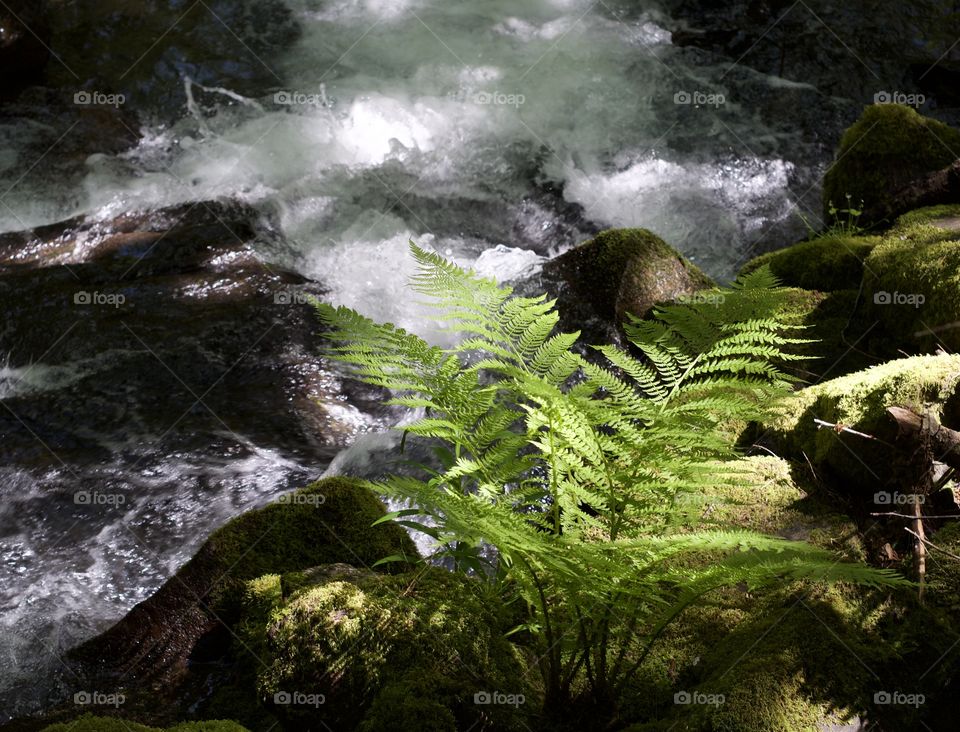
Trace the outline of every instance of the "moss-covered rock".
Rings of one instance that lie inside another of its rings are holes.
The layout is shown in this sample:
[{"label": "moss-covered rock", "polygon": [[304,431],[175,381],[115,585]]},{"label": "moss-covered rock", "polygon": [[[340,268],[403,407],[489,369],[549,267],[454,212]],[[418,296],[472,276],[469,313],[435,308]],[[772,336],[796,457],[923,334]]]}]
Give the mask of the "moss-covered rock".
[{"label": "moss-covered rock", "polygon": [[705,502],[697,505],[699,519],[722,528],[735,527],[796,541],[806,541],[830,550],[849,560],[863,562],[866,558],[856,525],[847,517],[816,494],[809,470],[805,463],[794,463],[775,456],[762,455],[741,458],[718,472],[716,485],[709,490],[703,489]]},{"label": "moss-covered rock", "polygon": [[[823,194],[825,212],[832,205],[839,209],[847,208],[848,197],[855,207],[863,201],[870,210],[885,210],[894,208],[890,202],[891,196],[906,184],[928,173],[943,169],[956,159],[955,151],[960,150],[960,132],[940,122],[921,116],[913,109],[904,105],[882,104],[867,107],[860,119],[846,131],[842,138],[835,162],[825,175]],[[863,226],[880,222],[862,220]]]},{"label": "moss-covered rock", "polygon": [[892,466],[898,455],[883,443],[830,429],[819,429],[813,419],[849,426],[870,435],[886,434],[887,426],[886,407],[901,405],[921,411],[928,408],[941,418],[960,384],[960,355],[916,356],[895,360],[800,390],[783,403],[781,416],[768,425],[782,453],[798,460],[808,460],[828,477],[835,488],[845,493],[864,496],[888,489],[888,481],[897,482],[897,473]]},{"label": "moss-covered rock", "polygon": [[[485,584],[442,570],[430,570],[415,575],[379,576],[369,572],[345,572],[339,567],[336,572],[320,572],[321,584],[302,584],[264,627],[266,654],[259,675],[259,692],[276,716],[292,728],[352,729],[363,723],[365,729],[399,729],[410,723],[425,729],[511,729],[518,726],[524,713],[537,707],[520,652],[503,637],[510,626],[503,605]],[[519,706],[474,704],[476,693],[495,692],[524,695],[526,703]],[[406,694],[403,704],[395,702]]]},{"label": "moss-covered rock", "polygon": [[602,232],[592,239],[568,251],[544,266],[543,275],[545,281],[560,280],[560,298],[559,309],[562,314],[580,319],[592,316],[614,323],[620,323],[627,312],[642,318],[657,304],[678,299],[714,285],[708,276],[659,237],[644,229],[615,229]]},{"label": "moss-covered rock", "polygon": [[[106,632],[70,653],[86,688],[111,689],[117,678],[124,683],[128,709],[144,710],[148,720],[160,725],[196,715],[236,717],[249,726],[267,714],[256,701],[253,667],[260,663],[250,645],[234,642],[246,623],[264,622],[280,593],[280,575],[325,563],[352,562],[368,566],[388,555],[403,554],[415,558],[418,551],[405,531],[394,523],[372,524],[386,514],[383,504],[367,487],[351,479],[333,478],[320,481],[262,508],[245,513],[215,532],[185,566],[152,596]],[[386,571],[407,571],[411,564],[384,564]]]},{"label": "moss-covered rock", "polygon": [[873,318],[881,320],[885,337],[890,341],[889,351],[897,348],[911,352],[930,352],[943,344],[947,350],[960,350],[960,206],[938,206],[913,212],[902,217],[866,260],[864,300]]},{"label": "moss-covered rock", "polygon": [[741,270],[741,274],[749,273],[764,265],[768,265],[773,273],[784,285],[803,289],[828,292],[838,290],[858,289],[862,279],[865,259],[880,241],[880,237],[836,235],[822,237],[758,256],[746,264]]},{"label": "moss-covered rock", "polygon": [[251,732],[246,728],[233,721],[217,720],[181,723],[163,730],[161,728],[144,726],[138,723],[118,718],[87,715],[67,723],[59,723],[44,728],[41,732]]}]

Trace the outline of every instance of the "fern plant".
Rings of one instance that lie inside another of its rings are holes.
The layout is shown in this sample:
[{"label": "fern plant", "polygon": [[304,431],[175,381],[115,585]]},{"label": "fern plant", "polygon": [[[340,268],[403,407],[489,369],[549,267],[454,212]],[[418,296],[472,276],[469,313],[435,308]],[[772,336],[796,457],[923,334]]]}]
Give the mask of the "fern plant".
[{"label": "fern plant", "polygon": [[391,391],[389,403],[420,410],[419,418],[402,428],[406,438],[431,440],[441,467],[420,466],[419,475],[391,476],[370,486],[409,507],[386,517],[431,535],[437,549],[429,559],[451,558],[456,568],[508,587],[526,601],[530,620],[521,628],[535,640],[548,709],[563,709],[578,695],[598,705],[612,706],[668,623],[711,590],[745,581],[750,587],[787,579],[844,580],[877,585],[901,582],[893,573],[845,563],[811,545],[702,524],[692,507],[721,480],[737,479],[729,425],[762,418],[771,404],[790,389],[790,379],[778,369],[798,340],[774,315],[783,300],[772,275],[764,267],[710,296],[662,308],[654,321],[630,318],[624,327],[635,353],[607,345],[595,347],[596,359],[583,357],[574,349],[580,333],[554,333],[559,317],[547,296],[521,297],[410,243],[419,268],[411,287],[428,298],[445,330],[459,334],[459,343],[445,350],[390,324],[378,324],[350,309],[317,303],[320,319],[329,327],[329,354],[362,381]]}]

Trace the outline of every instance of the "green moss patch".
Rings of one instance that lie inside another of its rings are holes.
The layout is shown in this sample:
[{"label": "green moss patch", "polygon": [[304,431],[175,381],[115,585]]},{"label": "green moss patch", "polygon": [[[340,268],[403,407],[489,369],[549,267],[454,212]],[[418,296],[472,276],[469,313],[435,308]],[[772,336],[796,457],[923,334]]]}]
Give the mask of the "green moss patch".
[{"label": "green moss patch", "polygon": [[741,274],[749,273],[764,265],[768,265],[775,276],[786,286],[825,292],[848,289],[857,289],[862,279],[865,259],[880,241],[878,237],[841,236],[824,237],[796,244],[787,248],[761,255],[747,263],[741,270]]},{"label": "green moss patch", "polygon": [[[860,119],[846,131],[842,138],[835,162],[825,175],[823,193],[825,212],[832,204],[841,210],[847,207],[848,195],[853,206],[858,207],[862,201],[869,210],[886,208],[895,192],[918,177],[948,167],[956,158],[954,151],[960,151],[960,132],[938,121],[921,116],[913,109],[904,105],[885,104],[868,106]],[[862,221],[863,225],[880,222]]]}]

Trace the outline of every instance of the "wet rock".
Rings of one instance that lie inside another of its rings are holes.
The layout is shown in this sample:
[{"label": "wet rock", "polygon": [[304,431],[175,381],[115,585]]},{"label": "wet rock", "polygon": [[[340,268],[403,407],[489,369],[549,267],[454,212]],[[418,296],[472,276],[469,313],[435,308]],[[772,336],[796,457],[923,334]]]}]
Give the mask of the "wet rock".
[{"label": "wet rock", "polygon": [[46,0],[9,0],[0,7],[0,69],[4,70],[0,78],[0,102],[11,98],[28,86],[39,83],[43,78],[44,70],[50,55],[51,29]]},{"label": "wet rock", "polygon": [[164,582],[206,535],[236,515],[314,478],[341,448],[376,421],[349,401],[350,387],[319,358],[318,325],[307,296],[322,296],[322,286],[266,262],[258,252],[278,246],[272,226],[253,210],[239,204],[206,202],[101,221],[78,219],[0,237],[0,304],[5,316],[0,335],[0,534],[3,543],[1,599],[16,630],[0,638],[0,661],[15,670],[1,690],[4,712],[22,714],[34,710],[52,690],[44,686],[65,648],[99,632]]},{"label": "wet rock", "polygon": [[[72,687],[125,693],[124,713],[152,724],[167,725],[179,719],[210,716],[199,711],[214,692],[223,695],[231,684],[250,680],[251,688],[237,690],[248,697],[247,709],[227,709],[215,716],[232,716],[253,727],[260,717],[251,680],[237,668],[259,668],[262,654],[252,643],[236,642],[235,623],[248,611],[244,587],[251,581],[267,573],[288,573],[328,563],[351,562],[367,567],[385,556],[404,554],[414,560],[418,553],[404,529],[390,522],[371,527],[386,511],[368,487],[348,479],[334,478],[321,481],[263,508],[242,515],[214,533],[190,561],[149,598],[132,609],[118,624],[70,653]],[[385,566],[396,573],[410,568],[408,564],[394,563]]]},{"label": "wet rock", "polygon": [[712,281],[695,266],[657,236],[644,229],[617,229],[605,231],[545,264],[540,275],[521,286],[521,291],[545,290],[558,299],[557,307],[561,315],[561,327],[567,330],[584,329],[588,341],[616,339],[617,328],[627,314],[642,318],[657,304],[676,300],[712,285]]}]

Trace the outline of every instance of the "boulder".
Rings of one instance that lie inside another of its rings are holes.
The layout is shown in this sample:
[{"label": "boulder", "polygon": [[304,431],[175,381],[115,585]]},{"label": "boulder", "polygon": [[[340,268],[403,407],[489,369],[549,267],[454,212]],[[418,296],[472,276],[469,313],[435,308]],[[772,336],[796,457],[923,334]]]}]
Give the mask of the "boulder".
[{"label": "boulder", "polygon": [[947,426],[955,425],[957,418],[954,396],[960,383],[960,355],[938,355],[898,359],[800,390],[782,403],[780,416],[766,427],[779,453],[803,461],[809,460],[821,478],[841,494],[872,506],[883,505],[884,499],[879,494],[902,491],[896,467],[902,458],[884,442],[819,427],[813,420],[819,419],[832,424],[841,424],[872,436],[893,439],[885,410],[891,406],[905,406],[920,412],[929,409]]},{"label": "boulder", "polygon": [[[323,563],[354,562],[366,567],[387,556],[402,554],[414,560],[418,554],[406,531],[392,523],[370,526],[385,515],[384,507],[369,488],[350,479],[331,478],[316,483],[263,508],[246,513],[215,532],[191,560],[146,601],[133,608],[118,624],[69,653],[78,689],[122,689],[127,698],[125,710],[137,709],[144,720],[164,724],[196,714],[215,679],[223,686],[243,678],[246,667],[257,664],[256,654],[243,644],[231,646],[236,633],[232,628],[246,612],[244,603],[249,599],[247,583],[267,573],[293,572]],[[410,565],[400,563],[384,565],[393,572],[407,569]],[[247,691],[248,709],[255,706],[252,688]],[[242,716],[236,707],[228,716]]]},{"label": "boulder", "polygon": [[[890,198],[898,191],[916,179],[949,166],[960,153],[960,132],[938,121],[918,114],[913,108],[896,104],[877,104],[867,107],[860,119],[845,132],[836,155],[835,162],[825,175],[823,191],[824,210],[829,224],[831,207],[840,210],[865,207],[867,211],[896,209]],[[863,226],[872,226],[889,222],[871,219],[865,214],[858,223]]]},{"label": "boulder", "polygon": [[881,241],[879,237],[867,236],[828,235],[761,255],[748,262],[741,270],[740,274],[747,274],[764,265],[768,265],[775,276],[786,286],[825,292],[858,288],[863,276],[865,260],[876,245]]},{"label": "boulder", "polygon": [[[423,729],[450,732],[460,729],[524,729],[523,717],[538,708],[522,655],[503,635],[510,629],[509,614],[488,584],[440,569],[388,576],[342,567],[326,567],[282,584],[296,588],[275,607],[261,631],[264,639],[264,666],[259,669],[258,686],[261,698],[288,729]],[[510,695],[510,701],[500,703],[499,695]],[[485,695],[498,695],[492,704]]]},{"label": "boulder", "polygon": [[882,322],[884,336],[890,342],[885,351],[932,352],[940,348],[950,351],[960,349],[960,228],[960,205],[932,207],[915,211],[901,217],[865,261],[864,303],[872,319]]},{"label": "boulder", "polygon": [[628,313],[643,318],[657,305],[691,295],[714,284],[698,267],[686,259],[656,235],[645,229],[615,229],[605,231],[545,264],[538,284],[540,288],[558,296],[558,308],[562,318],[561,327],[580,329],[583,324],[599,321],[612,333]]},{"label": "boulder", "polygon": [[232,721],[217,720],[183,723],[163,730],[159,728],[146,726],[127,720],[116,718],[87,715],[67,723],[59,723],[44,728],[41,732],[251,732],[246,728]]}]

